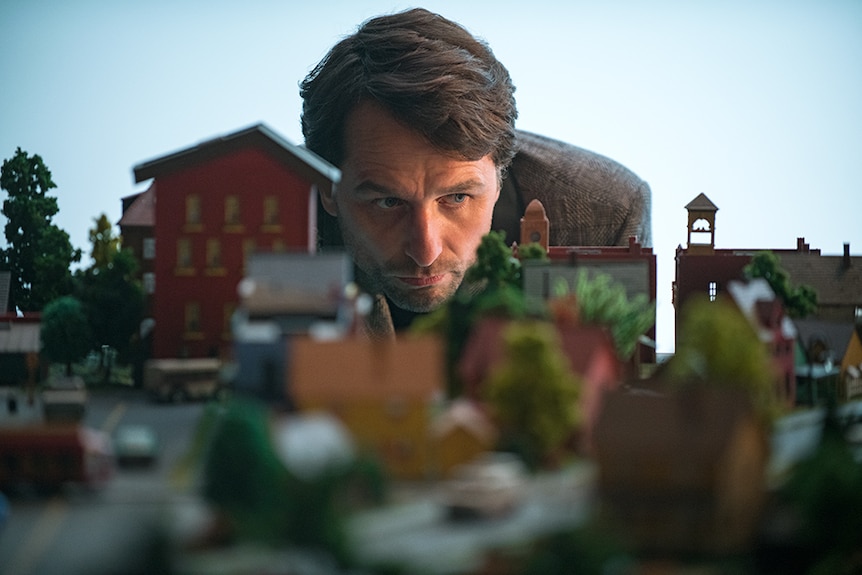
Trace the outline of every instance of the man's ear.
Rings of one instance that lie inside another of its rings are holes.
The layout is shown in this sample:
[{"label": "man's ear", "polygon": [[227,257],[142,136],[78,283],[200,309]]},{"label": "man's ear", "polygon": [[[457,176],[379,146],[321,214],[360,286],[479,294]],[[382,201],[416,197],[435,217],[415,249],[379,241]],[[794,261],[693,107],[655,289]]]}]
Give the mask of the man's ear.
[{"label": "man's ear", "polygon": [[323,207],[331,216],[336,217],[338,216],[337,204],[335,200],[336,188],[336,183],[320,191],[320,199]]}]

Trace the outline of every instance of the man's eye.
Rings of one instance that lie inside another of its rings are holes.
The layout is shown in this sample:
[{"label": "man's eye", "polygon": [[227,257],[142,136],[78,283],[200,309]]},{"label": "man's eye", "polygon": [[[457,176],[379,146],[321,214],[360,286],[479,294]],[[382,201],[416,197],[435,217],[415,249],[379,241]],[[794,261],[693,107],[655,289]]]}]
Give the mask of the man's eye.
[{"label": "man's eye", "polygon": [[465,202],[469,196],[464,193],[457,193],[449,195],[449,200],[453,203],[460,204]]},{"label": "man's eye", "polygon": [[390,209],[398,206],[402,203],[398,198],[392,197],[386,197],[375,200],[375,204],[379,207],[386,209]]}]

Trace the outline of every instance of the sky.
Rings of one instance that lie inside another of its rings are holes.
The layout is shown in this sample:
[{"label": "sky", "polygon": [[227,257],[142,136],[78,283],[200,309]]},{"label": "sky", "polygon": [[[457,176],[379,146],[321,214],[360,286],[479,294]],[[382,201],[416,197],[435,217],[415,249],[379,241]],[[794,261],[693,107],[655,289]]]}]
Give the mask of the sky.
[{"label": "sky", "polygon": [[17,147],[41,156],[51,171],[61,212],[53,219],[85,253],[83,265],[90,265],[88,231],[103,212],[115,223],[121,216],[121,198],[145,190],[147,183],[135,184],[132,173],[134,165],[261,122],[296,144],[301,144],[299,83],[333,44],[368,18],[420,5],[454,20],[488,42],[514,79],[519,112],[517,128],[549,135],[621,161],[651,185],[653,245],[657,260],[657,351],[673,351],[673,309],[671,301],[675,248],[687,242],[685,204],[703,192],[718,206],[715,231],[718,248],[795,248],[798,236],[825,254],[841,254],[846,242],[855,256],[862,248],[862,84],[862,3],[857,0],[637,0],[428,1],[422,4],[371,0],[276,1],[176,0],[8,0],[0,4],[0,159],[12,158]]}]

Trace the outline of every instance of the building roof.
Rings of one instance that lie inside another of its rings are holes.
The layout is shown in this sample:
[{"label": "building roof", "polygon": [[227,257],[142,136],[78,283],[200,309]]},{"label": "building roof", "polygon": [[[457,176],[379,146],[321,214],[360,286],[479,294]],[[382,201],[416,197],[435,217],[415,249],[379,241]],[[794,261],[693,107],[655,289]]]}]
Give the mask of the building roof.
[{"label": "building roof", "polygon": [[825,351],[830,351],[833,359],[839,361],[844,355],[854,332],[856,328],[852,322],[839,322],[811,319],[800,319],[795,321],[799,335],[798,338],[800,343],[806,351],[815,343],[822,345]]},{"label": "building roof", "polygon": [[816,290],[818,298],[818,305],[845,305],[854,304],[862,307],[862,256],[840,255],[825,255],[813,256],[805,253],[787,252],[776,252],[780,259],[781,265],[788,274],[794,287],[805,283]]},{"label": "building roof", "polygon": [[257,147],[268,152],[302,177],[325,190],[340,181],[341,176],[340,171],[308,149],[293,144],[263,124],[257,124],[230,134],[204,141],[196,145],[137,165],[133,169],[135,181],[139,182],[188,168],[238,150]]},{"label": "building roof", "polygon": [[684,207],[686,210],[703,211],[717,211],[718,208],[705,194],[701,193]]},{"label": "building roof", "polygon": [[155,191],[156,185],[154,181],[147,190],[136,195],[128,208],[124,211],[122,217],[117,224],[122,227],[153,227],[155,224],[155,206],[156,196]]}]

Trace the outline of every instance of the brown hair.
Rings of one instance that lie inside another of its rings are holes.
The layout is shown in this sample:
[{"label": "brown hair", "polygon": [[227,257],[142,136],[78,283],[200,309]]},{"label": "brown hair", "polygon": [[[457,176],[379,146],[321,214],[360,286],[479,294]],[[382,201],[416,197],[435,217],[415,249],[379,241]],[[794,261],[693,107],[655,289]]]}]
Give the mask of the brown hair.
[{"label": "brown hair", "polygon": [[368,99],[378,102],[399,121],[422,134],[432,145],[468,160],[477,160],[489,154],[500,171],[505,169],[514,155],[514,123],[517,116],[513,86],[507,70],[494,56],[490,48],[456,23],[421,8],[367,20],[356,33],[341,40],[300,84],[300,93],[303,99],[302,128],[307,147],[333,164],[340,165],[344,159],[344,125],[348,114],[361,101]]}]

